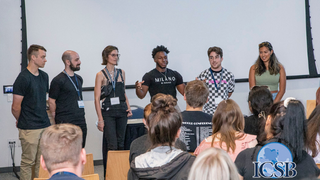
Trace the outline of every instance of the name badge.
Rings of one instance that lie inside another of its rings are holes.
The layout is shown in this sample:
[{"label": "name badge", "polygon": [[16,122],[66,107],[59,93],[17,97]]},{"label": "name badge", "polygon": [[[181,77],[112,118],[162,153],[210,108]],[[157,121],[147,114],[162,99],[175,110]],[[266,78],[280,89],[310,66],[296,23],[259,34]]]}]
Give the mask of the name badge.
[{"label": "name badge", "polygon": [[120,102],[119,97],[112,97],[114,98],[110,98],[111,104],[111,105],[115,105],[120,104]]},{"label": "name badge", "polygon": [[84,108],[84,104],[83,100],[78,100],[78,104],[79,108]]},{"label": "name badge", "polygon": [[224,100],[220,97],[217,97],[215,100],[215,104],[217,105],[222,101]]}]

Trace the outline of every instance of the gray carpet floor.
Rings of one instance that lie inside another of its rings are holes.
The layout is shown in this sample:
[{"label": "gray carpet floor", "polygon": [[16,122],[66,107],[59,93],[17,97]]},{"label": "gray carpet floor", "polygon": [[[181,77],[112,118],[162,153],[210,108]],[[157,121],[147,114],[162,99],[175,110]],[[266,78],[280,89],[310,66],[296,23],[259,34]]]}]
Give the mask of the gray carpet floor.
[{"label": "gray carpet floor", "polygon": [[[13,172],[8,172],[10,173],[0,173],[0,180],[18,180]],[[97,165],[99,166],[94,166],[94,170],[95,174],[99,174],[99,178],[100,180],[104,180],[103,173],[104,173],[103,169],[103,165]],[[19,171],[18,174],[20,175]]]}]

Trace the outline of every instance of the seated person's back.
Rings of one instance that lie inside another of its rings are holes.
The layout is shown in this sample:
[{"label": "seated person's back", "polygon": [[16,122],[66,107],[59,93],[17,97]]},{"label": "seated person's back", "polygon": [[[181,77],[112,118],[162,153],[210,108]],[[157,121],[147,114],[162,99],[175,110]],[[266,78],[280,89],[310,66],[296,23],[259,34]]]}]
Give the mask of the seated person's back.
[{"label": "seated person's back", "polygon": [[159,93],[152,98],[151,113],[148,117],[146,123],[148,127],[148,136],[152,144],[150,151],[147,152],[138,156],[131,162],[128,174],[128,180],[137,179],[186,179],[187,177],[195,157],[188,153],[174,147],[174,144],[180,133],[180,129],[182,122],[181,114],[175,109],[176,101],[171,95],[165,95]]},{"label": "seated person's back", "polygon": [[[136,139],[131,143],[130,150],[129,161],[130,163],[138,156],[145,153],[151,148],[152,144],[150,139],[147,134],[144,135]],[[143,122],[146,126],[147,130],[148,128],[148,126],[146,124],[146,120],[149,115],[151,112],[151,103],[144,108],[144,117]],[[180,149],[184,151],[186,151],[186,145],[179,139],[177,139],[174,145],[176,147],[174,148]]]},{"label": "seated person's back", "polygon": [[243,150],[250,147],[254,147],[256,144],[256,136],[254,135],[245,134],[243,131],[244,127],[244,118],[240,109],[236,102],[230,99],[220,102],[214,115],[212,121],[212,129],[213,131],[211,136],[202,141],[193,154],[198,155],[202,151],[210,147],[215,147],[223,149],[228,153],[233,161],[234,161],[238,154]]},{"label": "seated person's back", "polygon": [[203,106],[207,102],[209,91],[204,82],[199,80],[195,80],[188,83],[185,88],[184,100],[186,101],[186,110],[181,113],[183,120],[181,129],[181,133],[179,138],[185,143],[189,152],[194,152],[196,148],[204,139],[212,134],[212,116],[206,113],[202,112]]}]

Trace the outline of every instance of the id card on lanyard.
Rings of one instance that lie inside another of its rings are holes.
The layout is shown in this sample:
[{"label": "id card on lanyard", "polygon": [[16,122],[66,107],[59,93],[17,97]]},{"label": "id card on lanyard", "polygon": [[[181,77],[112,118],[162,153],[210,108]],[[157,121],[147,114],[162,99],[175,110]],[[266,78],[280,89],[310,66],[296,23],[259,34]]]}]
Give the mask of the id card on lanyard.
[{"label": "id card on lanyard", "polygon": [[78,87],[79,87],[76,74],[74,74],[76,82],[77,85],[75,85],[71,78],[64,69],[64,72],[67,76],[73,85],[76,91],[77,91],[78,97],[78,102],[77,100],[78,104],[79,109],[80,108],[84,108],[84,104],[83,100],[82,100],[80,95],[80,91]]},{"label": "id card on lanyard", "polygon": [[[217,91],[220,90],[221,86],[222,78],[223,67],[221,70],[220,74],[219,87],[217,84],[213,74],[213,71],[210,67],[209,69],[211,73],[211,75],[215,85],[215,87]],[[215,98],[215,104],[219,104],[222,100],[223,102],[223,98],[219,96],[220,97]]]},{"label": "id card on lanyard", "polygon": [[120,104],[120,100],[119,97],[115,97],[115,89],[117,80],[116,77],[117,79],[116,74],[116,70],[114,67],[114,74],[113,79],[107,68],[105,68],[107,73],[108,73],[109,78],[110,77],[112,85],[114,92],[114,97],[110,98],[110,101],[111,105],[115,105]]}]

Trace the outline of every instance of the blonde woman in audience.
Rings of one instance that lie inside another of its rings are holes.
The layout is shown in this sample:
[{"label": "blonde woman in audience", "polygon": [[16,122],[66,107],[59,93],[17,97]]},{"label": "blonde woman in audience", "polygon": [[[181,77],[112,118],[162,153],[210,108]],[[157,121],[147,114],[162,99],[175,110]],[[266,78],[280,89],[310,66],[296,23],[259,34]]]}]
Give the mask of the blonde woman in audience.
[{"label": "blonde woman in audience", "polygon": [[217,148],[209,148],[205,150],[198,156],[197,157],[192,166],[189,175],[188,180],[239,180],[239,175],[237,171],[237,169],[235,165],[229,156],[224,150]]},{"label": "blonde woman in audience", "polygon": [[182,124],[182,118],[180,113],[175,108],[177,100],[170,95],[158,94],[152,98],[151,113],[147,118],[148,132],[148,137],[152,143],[149,151],[136,157],[130,164],[130,169],[128,173],[128,180],[143,179],[187,179],[191,167],[195,157],[180,149],[175,148],[175,143],[180,134],[180,128]]},{"label": "blonde woman in audience", "polygon": [[234,161],[239,153],[243,150],[247,148],[254,147],[257,143],[256,139],[256,135],[245,134],[243,130],[244,130],[244,118],[242,113],[238,105],[235,101],[229,99],[219,103],[218,107],[214,114],[212,121],[212,135],[202,141],[200,145],[197,148],[194,153],[196,155],[200,154],[202,151],[210,147],[215,147],[223,149],[228,153],[233,161]]}]

